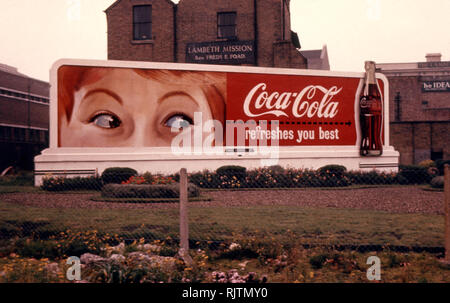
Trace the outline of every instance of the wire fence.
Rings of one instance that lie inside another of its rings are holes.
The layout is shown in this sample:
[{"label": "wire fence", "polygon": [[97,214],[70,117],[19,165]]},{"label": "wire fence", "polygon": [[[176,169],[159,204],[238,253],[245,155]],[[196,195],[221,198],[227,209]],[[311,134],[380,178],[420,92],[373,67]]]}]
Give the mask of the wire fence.
[{"label": "wire fence", "polygon": [[[442,233],[439,228],[441,223],[439,217],[426,217],[421,214],[438,215],[443,214],[440,192],[444,185],[443,169],[445,161],[435,163],[430,161],[419,166],[400,166],[398,172],[360,171],[348,171],[340,165],[329,165],[316,170],[286,168],[275,166],[249,170],[239,166],[225,166],[213,171],[189,173],[187,190],[189,221],[189,243],[191,247],[229,245],[237,242],[251,250],[254,246],[262,245],[268,250],[295,242],[306,247],[322,245],[360,250],[377,250],[387,246],[400,250],[421,250],[442,251]],[[134,241],[180,243],[180,174],[163,175],[148,173],[138,174],[133,168],[108,168],[99,176],[69,178],[56,176],[45,176],[41,187],[25,192],[3,193],[0,197],[2,208],[0,215],[0,240],[19,239],[70,239],[78,243],[66,248],[65,255],[93,244],[90,239],[100,239],[116,245],[122,241],[129,243]],[[14,184],[14,178],[4,177],[1,181],[3,185]]]}]

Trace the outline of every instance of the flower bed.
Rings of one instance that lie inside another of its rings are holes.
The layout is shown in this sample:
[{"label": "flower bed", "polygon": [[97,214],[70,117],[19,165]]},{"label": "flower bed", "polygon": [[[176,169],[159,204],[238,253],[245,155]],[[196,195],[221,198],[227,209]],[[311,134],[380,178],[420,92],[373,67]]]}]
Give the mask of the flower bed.
[{"label": "flower bed", "polygon": [[[235,166],[224,166],[213,172],[207,170],[189,174],[189,181],[200,188],[217,189],[264,188],[294,188],[317,187],[344,187],[352,185],[428,184],[439,172],[438,168],[418,165],[399,166],[399,173],[379,172],[374,170],[366,172],[356,171],[346,171],[345,167],[337,165],[327,165],[317,170],[286,168],[275,166],[247,170],[243,167]],[[103,173],[102,177],[75,178],[49,177],[44,178],[42,189],[49,191],[82,190],[100,190],[105,186],[113,183],[119,185],[147,185],[142,187],[106,187],[104,197],[112,197],[111,188],[118,192],[113,198],[133,197],[142,198],[175,198],[179,195],[176,183],[180,179],[178,174],[166,176],[160,175],[153,175],[148,172],[141,175],[133,174],[133,172],[121,167],[122,175],[113,182],[113,173],[117,173],[118,168],[107,174],[107,179]],[[150,191],[148,185],[163,187],[155,187]],[[118,188],[126,188],[124,191]]]},{"label": "flower bed", "polygon": [[[173,184],[108,184],[102,187],[102,197],[107,198],[145,198],[149,199],[158,198],[178,198],[180,194],[179,185],[175,183]],[[198,197],[200,194],[198,187],[193,184],[188,184],[188,197]]]}]

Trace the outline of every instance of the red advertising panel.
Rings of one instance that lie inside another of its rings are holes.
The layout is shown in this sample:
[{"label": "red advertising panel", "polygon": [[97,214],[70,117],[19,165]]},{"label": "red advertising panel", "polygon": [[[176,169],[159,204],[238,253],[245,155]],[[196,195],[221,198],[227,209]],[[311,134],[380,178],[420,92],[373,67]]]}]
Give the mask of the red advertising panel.
[{"label": "red advertising panel", "polygon": [[280,146],[323,145],[356,145],[357,135],[355,125],[355,98],[360,79],[355,78],[285,75],[230,73],[227,76],[227,120],[254,120],[257,124],[264,123],[259,121],[278,121],[279,129],[277,136]]}]

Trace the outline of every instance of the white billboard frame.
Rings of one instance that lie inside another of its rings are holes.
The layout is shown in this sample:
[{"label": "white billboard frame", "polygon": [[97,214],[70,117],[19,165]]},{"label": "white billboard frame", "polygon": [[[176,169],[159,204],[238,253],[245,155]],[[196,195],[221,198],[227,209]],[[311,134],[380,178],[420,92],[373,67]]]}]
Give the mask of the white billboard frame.
[{"label": "white billboard frame", "polygon": [[[90,147],[58,147],[58,70],[61,66],[68,65],[92,67],[110,67],[140,69],[154,69],[196,71],[206,71],[232,73],[243,73],[310,76],[339,77],[360,78],[358,92],[362,90],[364,76],[364,72],[344,72],[300,69],[261,67],[195,64],[103,60],[61,59],[54,63],[50,72],[50,109],[49,148],[45,150],[35,158],[35,185],[41,184],[43,175],[81,176],[99,174],[106,168],[115,166],[136,168],[140,173],[148,170],[154,173],[174,173],[182,166],[187,168],[191,172],[206,169],[213,170],[223,165],[234,164],[254,168],[261,166],[261,156],[242,152],[240,147],[233,147],[238,151],[228,152],[221,156],[215,155],[175,155],[171,153],[170,147],[110,147],[106,148]],[[349,170],[367,170],[374,169],[388,171],[397,171],[399,154],[389,143],[389,84],[387,79],[383,74],[377,73],[376,78],[381,80],[385,86],[382,94],[384,98],[383,120],[384,134],[383,155],[379,157],[361,157],[359,153],[360,132],[359,128],[359,96],[355,95],[355,118],[357,139],[355,145],[341,146],[334,145],[322,146],[279,146],[278,164],[286,167],[309,168],[317,168],[327,164],[338,164],[346,166]]]}]

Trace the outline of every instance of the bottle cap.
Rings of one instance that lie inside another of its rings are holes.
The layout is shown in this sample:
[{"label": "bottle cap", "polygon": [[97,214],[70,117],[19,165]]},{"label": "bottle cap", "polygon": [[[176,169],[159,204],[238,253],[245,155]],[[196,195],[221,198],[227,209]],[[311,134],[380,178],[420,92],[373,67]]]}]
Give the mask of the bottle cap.
[{"label": "bottle cap", "polygon": [[373,61],[365,61],[365,70],[368,71],[372,70],[375,71],[375,62]]}]

